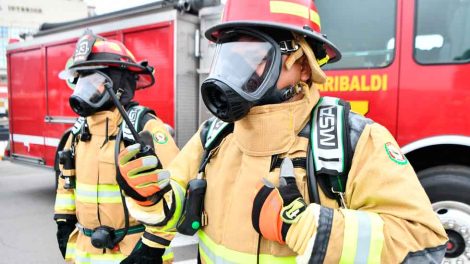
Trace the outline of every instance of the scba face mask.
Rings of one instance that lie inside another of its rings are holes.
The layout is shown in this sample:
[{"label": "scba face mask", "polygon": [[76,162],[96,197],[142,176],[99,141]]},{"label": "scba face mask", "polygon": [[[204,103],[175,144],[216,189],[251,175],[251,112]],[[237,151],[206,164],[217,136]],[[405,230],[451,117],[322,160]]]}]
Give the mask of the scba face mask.
[{"label": "scba face mask", "polygon": [[106,75],[98,71],[95,71],[87,73],[80,73],[73,93],[69,99],[70,107],[71,105],[72,110],[80,116],[85,117],[89,116],[105,108],[111,103],[109,94],[106,90],[106,86],[113,87],[113,83],[111,79]]},{"label": "scba face mask", "polygon": [[283,54],[294,51],[299,48],[294,44],[287,41],[277,42],[268,35],[256,30],[240,29],[233,29],[221,33],[218,39],[215,55],[210,74],[201,87],[201,92],[204,103],[211,113],[226,122],[233,122],[246,116],[251,108],[256,105],[280,103],[289,99],[294,95],[292,87],[278,89],[276,85],[281,71]]}]

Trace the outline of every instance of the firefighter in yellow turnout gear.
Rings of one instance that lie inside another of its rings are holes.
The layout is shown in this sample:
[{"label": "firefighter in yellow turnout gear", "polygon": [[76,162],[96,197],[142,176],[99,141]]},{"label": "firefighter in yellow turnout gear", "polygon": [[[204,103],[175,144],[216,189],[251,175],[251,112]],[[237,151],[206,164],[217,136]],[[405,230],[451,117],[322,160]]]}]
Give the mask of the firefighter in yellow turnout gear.
[{"label": "firefighter in yellow turnout gear", "polygon": [[[154,82],[153,69],[146,62],[136,63],[133,54],[119,41],[107,40],[88,31],[79,39],[71,67],[60,74],[61,78],[73,79],[76,86],[70,100],[71,107],[80,117],[68,137],[60,156],[60,165],[61,175],[59,179],[55,205],[55,213],[54,218],[58,226],[57,236],[61,252],[67,262],[76,263],[119,263],[133,252],[143,252],[140,257],[160,261],[165,250],[147,248],[140,243],[145,227],[128,213],[116,173],[115,159],[120,150],[135,142],[121,116],[105,90],[105,85],[110,85],[129,114],[135,129],[153,137],[154,149],[159,161],[159,167],[166,167],[179,151],[164,123],[149,109],[132,102],[135,90],[151,86]],[[173,253],[167,252],[162,259],[171,261]]]},{"label": "firefighter in yellow turnout gear", "polygon": [[[340,59],[340,53],[319,31],[319,21],[313,1],[269,1],[227,0],[222,23],[208,30],[205,35],[218,45],[211,72],[201,87],[202,97],[207,107],[219,120],[210,119],[204,123],[166,170],[153,170],[153,179],[141,179],[149,185],[158,185],[161,201],[153,205],[132,203],[130,213],[143,222],[161,223],[160,231],[170,239],[179,219],[183,223],[188,215],[183,215],[183,194],[189,183],[202,179],[206,181],[201,227],[196,220],[192,228],[199,229],[199,258],[205,263],[440,263],[444,256],[447,237],[413,169],[401,152],[392,135],[382,126],[366,118],[350,112],[347,103],[328,97],[321,98],[316,86],[323,83],[326,77],[319,65]],[[133,189],[142,190],[130,181],[140,177],[139,173],[130,174],[128,169],[138,167],[141,158],[132,159],[140,151],[135,147],[129,147],[119,155],[119,168]],[[143,240],[149,247],[161,247],[169,241]]]}]

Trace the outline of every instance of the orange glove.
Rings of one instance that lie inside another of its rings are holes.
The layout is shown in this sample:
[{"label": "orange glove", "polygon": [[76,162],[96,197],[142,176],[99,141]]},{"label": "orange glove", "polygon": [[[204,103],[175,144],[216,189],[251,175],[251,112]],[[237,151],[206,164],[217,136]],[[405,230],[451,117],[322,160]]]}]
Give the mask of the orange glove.
[{"label": "orange glove", "polygon": [[[293,175],[293,169],[292,160],[285,158],[281,167],[280,187],[275,187],[269,180],[264,179],[264,184],[259,186],[258,191],[255,197],[252,212],[252,224],[255,230],[268,240],[276,241],[281,244],[285,244],[287,234],[292,224],[298,221],[299,217],[306,210],[307,206],[296,184],[295,178]],[[283,168],[285,165],[287,168],[287,176]]]},{"label": "orange glove", "polygon": [[140,145],[139,143],[126,147],[119,155],[118,160],[118,164],[121,177],[118,177],[118,182],[120,186],[128,196],[134,199],[139,204],[145,206],[149,206],[157,203],[167,191],[171,190],[170,181],[170,176],[169,172],[158,168],[159,161],[157,157],[153,155],[144,156],[135,158],[140,151]]}]

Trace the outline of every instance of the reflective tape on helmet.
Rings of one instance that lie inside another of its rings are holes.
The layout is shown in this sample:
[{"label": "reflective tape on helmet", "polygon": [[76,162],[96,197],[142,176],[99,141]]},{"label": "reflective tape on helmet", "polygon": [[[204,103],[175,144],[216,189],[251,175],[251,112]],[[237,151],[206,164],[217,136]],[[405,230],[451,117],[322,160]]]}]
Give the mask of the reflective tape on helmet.
[{"label": "reflective tape on helmet", "polygon": [[363,211],[349,210],[340,210],[344,213],[345,219],[345,223],[343,247],[340,263],[380,263],[384,239],[383,230],[383,221],[378,214]]},{"label": "reflective tape on helmet", "polygon": [[77,201],[87,203],[122,203],[122,200],[119,186],[113,184],[93,185],[78,183],[75,192]]},{"label": "reflective tape on helmet", "polygon": [[[222,245],[216,244],[206,233],[201,230],[198,231],[199,241],[199,247],[201,258],[205,263],[257,263],[258,256],[255,254],[251,254],[235,251],[227,248]],[[281,257],[276,257],[271,255],[265,254],[259,254],[259,263],[296,263],[296,259],[295,256]]]},{"label": "reflective tape on helmet", "polygon": [[291,2],[285,1],[270,1],[270,13],[287,14],[297,16],[304,18],[309,19],[320,28],[321,28],[320,20],[320,16],[319,15],[315,10],[309,9],[309,7],[299,4]]},{"label": "reflective tape on helmet", "polygon": [[75,195],[72,193],[59,193],[56,195],[56,199],[54,207],[55,211],[73,211],[76,209],[75,202]]}]

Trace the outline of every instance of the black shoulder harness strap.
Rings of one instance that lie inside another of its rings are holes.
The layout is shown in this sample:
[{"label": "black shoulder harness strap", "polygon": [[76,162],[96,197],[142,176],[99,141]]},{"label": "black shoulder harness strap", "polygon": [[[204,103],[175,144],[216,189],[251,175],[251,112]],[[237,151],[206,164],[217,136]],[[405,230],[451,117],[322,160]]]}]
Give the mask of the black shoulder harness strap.
[{"label": "black shoulder harness strap", "polygon": [[[134,104],[128,108],[127,111],[129,118],[133,125],[136,131],[138,132],[142,131],[145,124],[143,124],[144,117],[148,114],[156,115],[154,111],[152,109],[142,106],[135,104]],[[121,129],[123,134],[123,138],[125,142],[135,142],[134,138],[129,128],[126,123],[127,122],[122,122],[121,125]]]},{"label": "black shoulder harness strap", "polygon": [[200,166],[198,172],[203,172],[205,168],[211,157],[211,151],[220,144],[225,137],[229,134],[233,132],[234,127],[234,123],[228,123],[216,118],[217,117],[212,117],[206,120],[201,129],[200,135],[202,146],[203,144],[204,151]]}]

